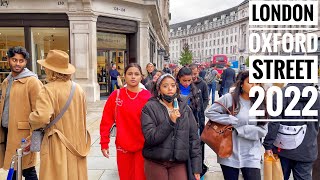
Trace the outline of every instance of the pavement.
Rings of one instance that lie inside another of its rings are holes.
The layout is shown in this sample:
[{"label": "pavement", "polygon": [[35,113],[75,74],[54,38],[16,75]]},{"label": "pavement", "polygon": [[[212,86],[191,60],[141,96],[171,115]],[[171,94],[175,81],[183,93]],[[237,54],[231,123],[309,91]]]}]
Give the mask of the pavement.
[{"label": "pavement", "polygon": [[[108,159],[103,156],[100,150],[100,146],[99,141],[100,143],[99,127],[104,105],[105,105],[105,100],[101,100],[94,103],[88,103],[87,122],[87,127],[91,135],[92,140],[91,149],[89,154],[87,158],[88,168],[88,172],[89,180],[119,180],[117,169],[116,158],[115,139],[111,137],[110,146],[110,158]],[[205,148],[205,162],[209,169],[204,178],[206,180],[222,180],[223,178],[222,172],[220,166],[217,162],[217,157],[215,153],[207,146]],[[6,179],[7,175],[7,171],[0,169],[0,179]],[[38,163],[36,167],[38,173],[39,171],[39,158]],[[239,180],[243,180],[240,174]],[[263,148],[260,149],[263,151]]]}]

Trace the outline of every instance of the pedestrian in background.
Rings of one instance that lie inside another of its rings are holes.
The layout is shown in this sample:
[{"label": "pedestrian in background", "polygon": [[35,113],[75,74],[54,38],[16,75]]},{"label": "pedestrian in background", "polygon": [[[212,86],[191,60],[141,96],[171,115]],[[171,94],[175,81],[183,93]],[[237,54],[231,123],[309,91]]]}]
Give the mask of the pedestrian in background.
[{"label": "pedestrian in background", "polygon": [[[283,96],[283,99],[280,99],[281,104],[283,104],[283,109],[279,116],[271,117],[273,119],[287,119],[289,122],[270,122],[268,125],[268,133],[264,140],[263,144],[267,154],[277,153],[280,159],[284,177],[284,180],[288,180],[292,170],[294,179],[303,180],[311,180],[312,178],[311,173],[313,164],[317,157],[318,152],[317,139],[319,128],[319,114],[317,116],[303,116],[299,115],[295,116],[285,116],[284,111],[293,100],[294,95],[293,93],[289,96]],[[307,97],[299,96],[296,103],[294,109],[299,111],[305,108],[308,102],[313,98],[310,92]],[[297,87],[301,92],[308,86],[312,86],[312,84],[302,83],[290,83],[282,89],[283,94],[286,90],[286,89],[292,86]],[[320,96],[318,96],[315,103],[308,109],[317,111],[319,113],[320,105]],[[277,109],[277,98],[273,98],[273,109]],[[301,119],[301,121],[290,122],[290,120],[291,119]],[[307,122],[308,119],[315,119],[318,121]],[[291,132],[294,135],[286,136],[282,136]],[[288,130],[285,132],[278,132],[281,130]],[[304,136],[299,136],[301,131]],[[278,138],[278,134],[282,134],[283,135]],[[300,139],[301,144],[298,143]],[[304,118],[307,121],[303,121]],[[296,138],[293,141],[292,138]]]},{"label": "pedestrian in background", "polygon": [[152,81],[153,77],[157,71],[155,68],[155,64],[150,62],[149,62],[146,67],[147,73],[146,77],[143,79],[142,84],[144,85],[148,83],[150,81]]},{"label": "pedestrian in background", "polygon": [[[143,150],[143,155],[145,159],[145,171],[147,180],[153,180],[157,179],[166,180],[187,180],[187,170],[186,163],[190,157],[192,172],[197,180],[200,180],[200,173],[202,172],[201,163],[201,159],[200,140],[198,134],[198,129],[192,111],[188,105],[187,100],[183,101],[179,96],[179,91],[174,77],[169,74],[165,74],[160,77],[156,83],[156,87],[152,98],[148,102],[143,109],[141,119],[145,142]],[[177,99],[178,106],[174,108],[174,100]]]},{"label": "pedestrian in background", "polygon": [[171,70],[168,65],[169,64],[164,64],[164,69],[162,71],[165,73],[171,74]]},{"label": "pedestrian in background", "polygon": [[231,65],[231,64],[229,61],[226,66],[226,69],[224,69],[222,75],[221,74],[222,81],[221,85],[222,89],[222,95],[229,93],[229,90],[231,86],[235,83],[235,70],[230,67]]},{"label": "pedestrian in background", "polygon": [[207,84],[208,89],[208,93],[209,97],[211,92],[212,94],[211,99],[212,101],[212,105],[215,100],[215,94],[217,85],[216,83],[216,79],[219,78],[220,78],[220,76],[217,70],[216,69],[216,65],[214,64],[213,63],[206,73],[206,75],[204,79]]},{"label": "pedestrian in background", "polygon": [[192,71],[192,80],[193,82],[196,86],[201,92],[201,94],[204,110],[205,110],[208,105],[208,100],[209,102],[208,95],[208,90],[206,82],[201,78],[200,79],[199,73],[199,69],[196,64],[192,64],[191,63],[190,68]]},{"label": "pedestrian in background", "polygon": [[[179,86],[180,94],[183,97],[187,98],[188,104],[192,110],[194,116],[197,122],[199,135],[201,134],[204,128],[205,121],[204,110],[204,105],[202,95],[202,93],[193,82],[192,77],[192,70],[188,67],[182,67],[179,71],[177,75],[177,81]],[[207,168],[203,163],[203,171],[201,172],[201,176],[205,174],[207,170]],[[202,153],[204,153],[204,147],[202,144]]]},{"label": "pedestrian in background", "polygon": [[112,68],[109,72],[109,73],[111,80],[111,94],[114,90],[114,86],[116,86],[117,89],[121,88],[119,87],[117,79],[120,74],[119,73],[116,68],[116,64],[114,64],[113,63]]},{"label": "pedestrian in background", "polygon": [[[124,70],[125,79],[127,86],[118,90],[113,92],[108,99],[105,105],[100,126],[100,134],[101,136],[100,141],[102,154],[109,159],[109,153],[110,131],[111,127],[115,122],[117,127],[116,138],[117,162],[119,176],[121,180],[145,180],[144,168],[144,160],[142,155],[142,151],[144,143],[144,139],[141,126],[141,112],[143,107],[151,96],[150,91],[139,88],[139,84],[142,79],[142,71],[140,66],[135,63],[130,63]],[[117,91],[119,91],[119,95],[117,95]]]},{"label": "pedestrian in background", "polygon": [[71,92],[72,87],[75,86],[75,90],[69,106],[67,110],[60,119],[55,124],[45,131],[44,137],[42,142],[40,154],[40,168],[39,179],[44,180],[88,180],[87,165],[86,155],[90,152],[91,139],[86,127],[86,100],[85,93],[82,89],[81,86],[71,81],[71,76],[75,71],[75,67],[69,63],[69,56],[66,52],[58,50],[50,50],[45,60],[38,60],[38,63],[45,68],[46,79],[48,82],[41,90],[36,101],[35,111],[29,115],[29,120],[32,130],[36,130],[41,128],[45,128],[48,124],[58,116],[66,104]]},{"label": "pedestrian in background", "polygon": [[153,80],[148,82],[145,86],[145,88],[151,92],[152,92],[153,89],[157,80],[160,76],[164,74],[164,72],[162,71],[157,71],[153,77]]},{"label": "pedestrian in background", "polygon": [[[25,48],[17,46],[9,49],[7,53],[8,57],[7,61],[10,67],[11,71],[7,77],[2,83],[2,87],[1,88],[2,92],[0,104],[0,114],[1,120],[0,137],[1,143],[0,166],[5,169],[9,169],[12,158],[16,153],[16,149],[20,148],[21,140],[30,136],[31,132],[28,120],[31,112],[35,110],[36,99],[43,84],[38,79],[37,75],[26,68],[27,61],[29,58],[29,54]],[[23,157],[22,162],[22,174],[26,180],[36,180],[38,179],[35,167],[36,163],[36,154],[32,152]],[[13,176],[14,180],[16,179],[16,170]]]},{"label": "pedestrian in background", "polygon": [[[249,71],[244,71],[238,75],[239,79],[235,84],[235,88],[232,94],[228,93],[221,97],[218,101],[232,112],[232,107],[234,103],[235,115],[229,115],[221,105],[214,103],[205,113],[206,117],[218,123],[226,125],[231,124],[235,129],[232,134],[233,151],[231,156],[227,158],[223,158],[217,157],[217,160],[221,167],[223,174],[225,180],[239,180],[239,171],[241,170],[244,180],[261,180],[261,175],[260,171],[261,167],[261,159],[262,155],[261,150],[262,143],[261,145],[260,139],[266,135],[267,131],[267,127],[264,122],[248,121],[251,119],[255,120],[257,117],[249,117],[249,110],[256,99],[250,99],[249,94],[250,89],[256,84],[249,83]],[[265,103],[262,103],[260,109],[265,109]]]},{"label": "pedestrian in background", "polygon": [[206,74],[206,70],[205,66],[201,66],[201,68],[199,67],[200,72],[199,73],[199,77],[200,77],[204,80]]}]

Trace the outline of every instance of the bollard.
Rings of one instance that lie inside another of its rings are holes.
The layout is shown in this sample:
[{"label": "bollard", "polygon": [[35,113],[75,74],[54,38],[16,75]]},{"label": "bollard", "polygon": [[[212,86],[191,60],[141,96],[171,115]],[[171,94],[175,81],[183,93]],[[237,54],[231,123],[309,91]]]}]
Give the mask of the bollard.
[{"label": "bollard", "polygon": [[17,166],[16,179],[18,180],[22,180],[22,162],[23,150],[24,149],[20,148],[18,149],[17,150]]}]

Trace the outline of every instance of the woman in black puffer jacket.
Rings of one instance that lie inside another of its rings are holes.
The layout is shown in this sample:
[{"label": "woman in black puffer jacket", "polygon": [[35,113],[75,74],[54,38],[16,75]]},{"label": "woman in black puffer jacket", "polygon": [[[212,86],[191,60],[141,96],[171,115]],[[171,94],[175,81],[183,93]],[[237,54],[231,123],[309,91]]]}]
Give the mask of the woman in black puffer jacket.
[{"label": "woman in black puffer jacket", "polygon": [[[143,155],[145,159],[145,172],[147,180],[161,179],[162,180],[172,180],[176,179],[183,180],[188,180],[186,163],[190,158],[190,170],[195,177],[189,177],[189,179],[193,178],[200,179],[200,174],[202,170],[202,164],[200,142],[196,121],[191,110],[186,101],[184,101],[180,98],[175,78],[169,74],[164,74],[158,79],[154,89],[154,97],[150,99],[143,109],[141,118],[142,124],[142,128],[145,139],[145,142],[143,150]],[[176,97],[178,99],[179,109],[174,109],[173,102]]]}]

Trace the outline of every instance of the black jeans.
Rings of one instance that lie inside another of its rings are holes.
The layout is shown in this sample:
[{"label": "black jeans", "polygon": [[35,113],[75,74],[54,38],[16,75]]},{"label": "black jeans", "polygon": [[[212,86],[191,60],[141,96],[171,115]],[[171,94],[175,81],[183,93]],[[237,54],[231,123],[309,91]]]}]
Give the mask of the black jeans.
[{"label": "black jeans", "polygon": [[[31,167],[27,169],[24,169],[22,172],[23,177],[25,177],[25,180],[38,180],[38,179],[35,167]],[[16,180],[16,171],[14,171],[14,174],[12,180]]]},{"label": "black jeans", "polygon": [[[241,168],[241,170],[244,180],[261,180],[261,174],[260,169],[256,168]],[[223,175],[225,180],[238,180],[239,178],[239,173],[240,169],[227,166],[221,165],[220,163],[220,165],[222,169]]]},{"label": "black jeans", "polygon": [[293,172],[293,176],[295,180],[311,180],[312,178],[311,174],[313,163],[314,162],[303,162],[291,160],[287,158],[278,156],[280,157],[280,159],[282,168],[284,176],[284,180],[288,180],[292,171]]}]

